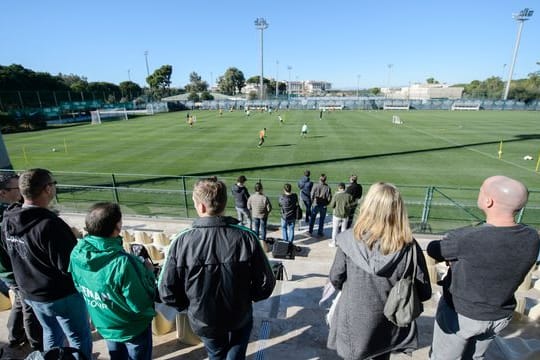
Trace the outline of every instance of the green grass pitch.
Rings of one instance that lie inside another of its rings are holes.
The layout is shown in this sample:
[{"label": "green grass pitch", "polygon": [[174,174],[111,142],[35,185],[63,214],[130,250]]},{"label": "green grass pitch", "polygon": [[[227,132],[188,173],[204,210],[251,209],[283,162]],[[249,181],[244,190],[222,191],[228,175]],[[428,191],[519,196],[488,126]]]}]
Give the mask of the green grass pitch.
[{"label": "green grass pitch", "polygon": [[[192,129],[186,122],[186,112],[169,113],[93,125],[87,124],[35,132],[3,135],[15,170],[42,166],[56,172],[82,172],[193,176],[218,175],[231,184],[238,175],[245,174],[251,190],[256,179],[264,179],[267,190],[276,198],[284,182],[296,183],[305,169],[310,169],[314,180],[325,172],[334,191],[337,182],[346,182],[351,173],[357,174],[361,183],[365,186],[377,181],[390,181],[401,187],[405,197],[416,203],[422,202],[426,186],[437,186],[445,194],[471,204],[475,200],[477,189],[486,177],[497,174],[507,175],[523,181],[531,190],[530,208],[540,207],[539,174],[535,169],[540,151],[540,115],[536,112],[444,111],[327,111],[319,121],[319,111],[287,111],[268,113],[253,111],[248,118],[242,111],[224,112],[222,118],[217,111],[196,111],[191,112],[197,120]],[[261,148],[257,148],[258,132],[265,126],[267,130],[267,140]],[[300,137],[300,128],[305,121],[309,130],[306,138]],[[391,123],[392,115],[399,115],[404,123],[396,126]],[[523,160],[524,155],[531,155],[534,161]],[[502,159],[497,157],[502,140]],[[277,115],[283,116],[284,123],[280,125]],[[92,176],[81,176],[91,182]]]}]

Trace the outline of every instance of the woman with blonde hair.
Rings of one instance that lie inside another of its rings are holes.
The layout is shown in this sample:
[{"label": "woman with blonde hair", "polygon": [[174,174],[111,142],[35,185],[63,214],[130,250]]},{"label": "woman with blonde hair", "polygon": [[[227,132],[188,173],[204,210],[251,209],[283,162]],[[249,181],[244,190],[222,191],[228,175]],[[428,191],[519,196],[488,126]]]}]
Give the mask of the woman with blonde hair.
[{"label": "woman with blonde hair", "polygon": [[377,182],[371,186],[361,205],[353,228],[338,235],[337,240],[338,247],[329,277],[332,284],[341,294],[332,318],[327,345],[330,349],[335,349],[339,355],[345,359],[390,359],[390,352],[411,352],[417,348],[417,329],[414,320],[409,326],[399,327],[388,320],[383,312],[388,295],[393,286],[405,273],[412,274],[412,265],[406,270],[407,257],[413,246],[417,249],[417,265],[415,282],[420,300],[425,301],[431,297],[431,289],[425,261],[422,251],[414,239],[410,228],[406,207],[399,191],[392,183]]}]

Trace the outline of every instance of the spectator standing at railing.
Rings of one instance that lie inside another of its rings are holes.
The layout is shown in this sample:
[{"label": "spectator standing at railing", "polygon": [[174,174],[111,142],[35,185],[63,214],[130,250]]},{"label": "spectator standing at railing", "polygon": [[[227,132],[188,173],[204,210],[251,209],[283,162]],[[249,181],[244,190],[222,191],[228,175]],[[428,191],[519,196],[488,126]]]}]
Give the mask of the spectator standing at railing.
[{"label": "spectator standing at railing", "polygon": [[247,202],[250,196],[249,192],[244,184],[247,180],[245,176],[242,175],[237,178],[236,184],[232,186],[231,190],[235,203],[235,208],[237,212],[237,218],[241,225],[245,225],[245,221],[249,221],[249,228],[252,229],[253,227],[252,222],[252,218],[251,213],[247,206]]},{"label": "spectator standing at railing", "polygon": [[272,210],[272,206],[270,201],[268,197],[263,194],[263,188],[262,183],[258,182],[254,186],[255,193],[250,196],[247,203],[248,208],[251,212],[253,220],[254,230],[259,238],[264,241],[266,241],[266,232],[267,222],[269,214]]},{"label": "spectator standing at railing", "polygon": [[309,224],[309,220],[311,215],[312,207],[311,195],[311,191],[313,187],[313,183],[310,179],[310,170],[304,170],[304,176],[299,180],[297,184],[300,191],[300,195],[301,199],[304,204],[305,208],[305,220],[306,224]]},{"label": "spectator standing at railing", "polygon": [[345,191],[351,195],[355,203],[350,212],[348,220],[347,227],[348,229],[352,225],[354,216],[359,202],[362,196],[363,190],[362,186],[357,183],[357,175],[350,175],[349,184]]},{"label": "spectator standing at railing", "polygon": [[344,232],[347,228],[347,223],[350,213],[351,209],[354,205],[354,201],[352,195],[346,192],[344,183],[339,183],[338,185],[336,194],[333,196],[329,206],[333,210],[332,223],[332,237],[329,243],[330,247],[336,247],[336,238],[339,232]]},{"label": "spectator standing at railing", "polygon": [[479,192],[477,204],[486,216],[486,223],[480,226],[457,229],[446,234],[443,239],[430,242],[427,249],[428,254],[437,261],[445,261],[449,266],[447,275],[441,282],[443,289],[443,296],[439,301],[435,319],[430,359],[434,360],[451,359],[482,359],[490,343],[498,333],[506,327],[510,321],[516,305],[515,292],[535,262],[540,246],[540,239],[536,230],[523,224],[516,224],[514,215],[526,205],[528,198],[528,189],[520,182],[504,176],[493,176],[484,181]]},{"label": "spectator standing at railing", "polygon": [[279,202],[281,217],[281,225],[283,240],[288,242],[292,245],[294,238],[294,229],[296,221],[297,207],[299,206],[298,201],[298,196],[292,192],[291,184],[285,183],[283,189],[283,194],[279,198]]},{"label": "spectator standing at railing", "polygon": [[317,214],[319,214],[318,233],[317,231],[318,236],[324,236],[324,223],[326,216],[327,211],[327,207],[330,202],[332,197],[330,188],[326,182],[327,178],[324,173],[320,175],[319,183],[314,185],[311,191],[311,200],[313,205],[312,212],[310,216],[309,229],[309,234],[312,235],[314,227]]}]

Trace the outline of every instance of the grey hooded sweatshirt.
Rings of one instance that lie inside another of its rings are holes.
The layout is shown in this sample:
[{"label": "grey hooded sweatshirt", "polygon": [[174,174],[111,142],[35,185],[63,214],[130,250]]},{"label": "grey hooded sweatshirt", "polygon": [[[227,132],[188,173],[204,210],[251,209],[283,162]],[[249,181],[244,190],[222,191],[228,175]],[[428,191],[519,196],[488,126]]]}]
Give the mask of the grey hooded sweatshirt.
[{"label": "grey hooded sweatshirt", "polygon": [[[421,301],[425,301],[431,297],[431,287],[424,256],[416,241],[396,252],[385,255],[381,254],[377,243],[371,250],[366,247],[364,242],[356,240],[351,229],[338,235],[337,240],[338,249],[330,273],[330,280],[334,287],[342,292],[332,320],[327,344],[328,348],[337,350],[338,355],[346,359],[364,359],[394,351],[410,352],[418,347],[417,338],[417,331],[415,321],[409,327],[398,327],[387,320],[383,313],[384,308],[389,291],[400,278],[405,270],[407,251],[411,251],[411,246],[417,246],[417,263],[416,286]],[[407,274],[412,273],[412,265],[407,270]]]}]

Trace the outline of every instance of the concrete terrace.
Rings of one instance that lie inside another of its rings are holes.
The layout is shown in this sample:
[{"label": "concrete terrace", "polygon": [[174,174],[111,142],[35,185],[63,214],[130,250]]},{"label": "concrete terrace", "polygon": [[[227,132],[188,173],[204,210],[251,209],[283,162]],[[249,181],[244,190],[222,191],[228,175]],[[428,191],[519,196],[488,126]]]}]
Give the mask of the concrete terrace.
[{"label": "concrete terrace", "polygon": [[[326,308],[318,305],[336,249],[327,246],[331,231],[331,223],[327,223],[324,238],[310,237],[307,233],[307,228],[302,224],[296,231],[295,243],[303,249],[294,260],[282,260],[286,269],[288,280],[279,282],[270,298],[254,305],[255,320],[248,351],[248,359],[293,359],[297,360],[318,359],[340,359],[334,351],[326,349],[326,340],[328,333],[328,328],[325,322]],[[540,349],[540,324],[536,321],[528,321],[526,317],[517,317],[490,348],[488,359],[521,359],[526,358],[519,351],[528,348]],[[154,335],[154,344],[153,355],[154,359],[181,359],[185,360],[206,359],[206,353],[202,344],[190,345],[178,341],[176,330],[160,335]],[[124,229],[130,232],[142,231],[150,234],[163,232],[169,236],[189,226],[191,220],[177,220],[137,217],[125,217],[123,223]],[[425,310],[418,320],[419,338],[420,348],[413,353],[412,359],[426,359],[431,341],[434,315],[439,295],[439,288],[434,284],[434,297],[424,304]],[[1,359],[23,359],[30,350],[26,345],[16,349],[7,348],[7,335],[6,326],[9,310],[0,311],[0,347],[5,348]],[[540,289],[531,288],[518,294],[524,299],[522,303],[525,312],[540,299]],[[95,359],[108,359],[108,354],[105,342],[94,332],[94,346],[93,350]],[[84,222],[84,214],[62,214],[61,216],[72,226],[82,229]],[[281,233],[277,226],[271,226],[268,237],[279,238]],[[419,235],[417,238],[422,245],[438,236]],[[401,354],[392,354],[391,359],[411,359],[408,355]],[[165,322],[155,327],[163,330],[173,324]],[[537,269],[533,276],[533,280],[538,279],[540,274]],[[527,359],[540,359],[539,353],[531,356]]]}]

